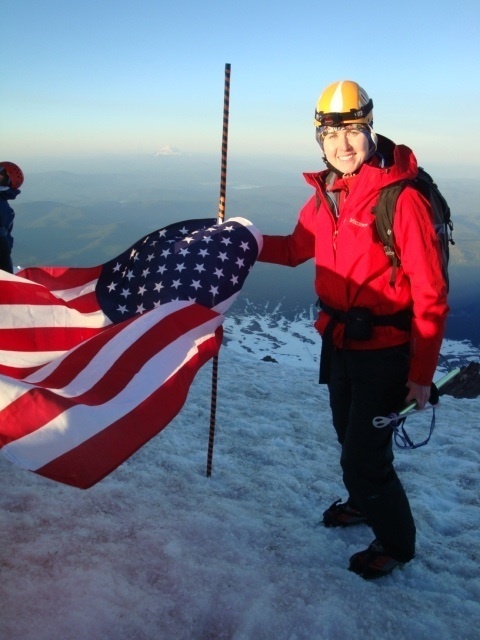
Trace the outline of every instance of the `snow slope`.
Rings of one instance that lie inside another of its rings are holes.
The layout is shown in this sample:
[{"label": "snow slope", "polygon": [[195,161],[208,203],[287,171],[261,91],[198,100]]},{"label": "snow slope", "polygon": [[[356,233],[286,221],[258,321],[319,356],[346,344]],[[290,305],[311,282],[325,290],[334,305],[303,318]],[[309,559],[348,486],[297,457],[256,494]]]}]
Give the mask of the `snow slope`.
[{"label": "snow slope", "polygon": [[[227,344],[219,358],[217,423],[212,478],[205,476],[211,389],[211,364],[207,364],[197,376],[184,409],[165,430],[101,483],[85,492],[49,481],[15,467],[0,457],[1,578],[0,636],[2,640],[421,640],[478,640],[480,616],[480,506],[478,483],[480,463],[479,400],[458,400],[444,396],[437,412],[437,426],[429,445],[416,451],[396,451],[396,466],[409,494],[418,529],[417,557],[402,569],[379,581],[367,582],[346,570],[349,556],[370,543],[373,535],[366,525],[344,530],[326,529],[320,523],[322,511],[343,494],[338,465],[339,450],[331,427],[326,389],[317,384],[318,339],[301,324],[252,316],[226,324]],[[479,352],[463,342],[444,345],[450,360],[479,358]],[[423,436],[430,420],[430,411],[411,416],[406,425],[412,435]],[[261,361],[267,353],[279,362]]]}]

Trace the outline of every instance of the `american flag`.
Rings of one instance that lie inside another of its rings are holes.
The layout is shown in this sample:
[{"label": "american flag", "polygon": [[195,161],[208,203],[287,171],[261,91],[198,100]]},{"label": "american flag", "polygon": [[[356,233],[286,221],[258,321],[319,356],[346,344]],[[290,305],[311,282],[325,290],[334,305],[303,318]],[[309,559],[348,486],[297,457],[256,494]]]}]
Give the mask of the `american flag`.
[{"label": "american flag", "polygon": [[198,369],[219,350],[221,344],[223,315],[238,294],[261,249],[261,235],[251,223],[242,218],[232,218],[219,225],[212,219],[183,221],[151,233],[108,263],[90,268],[38,267],[24,269],[16,275],[0,271],[0,442],[3,453],[10,461],[46,477],[80,488],[90,487],[107,475],[167,425],[183,406],[191,383]]}]

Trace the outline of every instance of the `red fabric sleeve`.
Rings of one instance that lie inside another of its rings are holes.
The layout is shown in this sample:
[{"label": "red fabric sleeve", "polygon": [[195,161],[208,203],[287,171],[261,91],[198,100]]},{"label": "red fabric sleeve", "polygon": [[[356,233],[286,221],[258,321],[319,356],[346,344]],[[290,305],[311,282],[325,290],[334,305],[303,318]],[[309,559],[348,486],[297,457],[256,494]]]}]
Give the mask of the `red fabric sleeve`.
[{"label": "red fabric sleeve", "polygon": [[432,215],[429,203],[413,188],[406,188],[399,197],[394,220],[394,234],[403,269],[410,282],[413,310],[411,341],[411,363],[409,380],[421,385],[430,385],[434,375],[443,338],[448,311],[447,298],[447,289],[443,274],[440,247],[432,221]]}]

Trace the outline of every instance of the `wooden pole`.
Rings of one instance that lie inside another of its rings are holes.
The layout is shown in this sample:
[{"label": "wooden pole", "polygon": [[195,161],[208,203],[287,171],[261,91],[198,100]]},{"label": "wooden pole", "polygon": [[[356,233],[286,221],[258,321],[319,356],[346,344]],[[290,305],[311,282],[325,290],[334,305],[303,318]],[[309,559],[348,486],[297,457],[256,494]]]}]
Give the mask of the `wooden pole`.
[{"label": "wooden pole", "polygon": [[[227,63],[225,67],[224,100],[221,163],[220,192],[218,215],[218,223],[221,224],[225,218],[227,163],[228,136],[229,114],[230,80],[231,65]],[[210,424],[206,473],[207,477],[211,477],[216,418],[217,396],[218,374],[218,355],[213,357],[212,380],[212,390],[211,401]]]}]

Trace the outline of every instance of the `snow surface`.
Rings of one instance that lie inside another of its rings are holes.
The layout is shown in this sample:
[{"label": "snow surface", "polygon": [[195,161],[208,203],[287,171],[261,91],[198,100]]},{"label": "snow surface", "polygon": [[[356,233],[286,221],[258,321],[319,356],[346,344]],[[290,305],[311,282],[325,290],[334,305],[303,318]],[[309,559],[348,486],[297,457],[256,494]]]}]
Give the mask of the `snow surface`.
[{"label": "snow surface", "polygon": [[[15,467],[0,456],[0,477],[4,488],[0,498],[1,535],[0,640],[10,640],[472,640],[480,638],[480,504],[478,486],[480,463],[479,400],[458,400],[444,395],[437,413],[437,426],[429,445],[414,451],[396,451],[396,467],[409,495],[418,530],[417,558],[382,580],[367,582],[346,569],[350,555],[368,545],[374,536],[366,525],[343,530],[324,528],[320,523],[322,511],[338,498],[345,497],[338,466],[339,449],[331,425],[326,389],[317,384],[319,340],[306,318],[289,321],[256,314],[226,322],[227,346],[220,352],[216,431],[212,478],[206,476],[212,369],[210,362],[198,374],[184,408],[174,422],[102,482],[85,492],[57,484]],[[460,360],[479,359],[480,352],[469,344],[449,341],[444,344],[445,368]],[[424,437],[432,413],[425,411],[410,416],[406,425],[411,436]],[[268,353],[277,363],[261,360]]]}]

